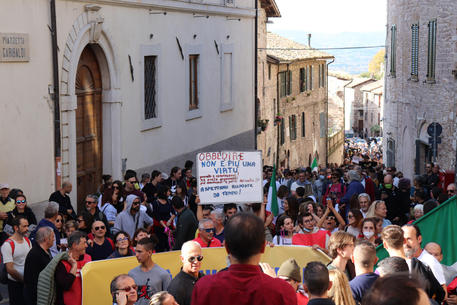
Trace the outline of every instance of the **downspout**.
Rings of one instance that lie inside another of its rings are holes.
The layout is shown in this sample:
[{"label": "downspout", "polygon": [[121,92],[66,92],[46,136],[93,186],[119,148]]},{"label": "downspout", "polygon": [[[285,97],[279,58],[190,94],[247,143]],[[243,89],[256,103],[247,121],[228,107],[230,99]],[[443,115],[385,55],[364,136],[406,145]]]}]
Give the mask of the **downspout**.
[{"label": "downspout", "polygon": [[258,99],[258,0],[254,0],[255,2],[255,9],[256,13],[255,18],[255,64],[254,68],[255,72],[254,100],[255,106],[255,111],[254,126],[254,146],[256,150],[257,148],[257,130],[259,106]]},{"label": "downspout", "polygon": [[325,166],[328,167],[328,141],[329,137],[328,134],[329,120],[328,116],[329,112],[328,90],[328,66],[334,62],[335,60],[333,57],[332,61],[329,62],[325,65],[327,65],[326,82],[326,138],[325,143],[326,151]]},{"label": "downspout", "polygon": [[52,97],[54,102],[54,146],[55,168],[55,188],[59,189],[61,185],[61,139],[60,116],[60,103],[59,99],[60,93],[59,87],[58,60],[57,30],[56,23],[56,15],[55,0],[50,0],[51,29],[52,51],[53,79],[53,88],[54,88]]},{"label": "downspout", "polygon": [[[277,124],[277,139],[276,158],[276,168],[279,168],[279,158],[280,138],[280,130],[282,122],[281,122]],[[276,101],[276,109],[275,118],[278,113],[280,113],[279,108],[280,104],[279,99],[279,62],[277,65],[277,69],[276,82],[277,80],[276,87],[277,96]]]}]

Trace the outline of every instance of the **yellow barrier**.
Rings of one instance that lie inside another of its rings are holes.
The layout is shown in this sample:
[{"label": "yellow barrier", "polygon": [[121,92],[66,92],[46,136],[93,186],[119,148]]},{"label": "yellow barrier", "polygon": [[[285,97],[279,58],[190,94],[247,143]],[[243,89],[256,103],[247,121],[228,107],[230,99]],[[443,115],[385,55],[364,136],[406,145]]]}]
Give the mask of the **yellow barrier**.
[{"label": "yellow barrier", "polygon": [[[81,272],[82,276],[83,294],[83,305],[104,304],[112,304],[112,300],[109,289],[110,283],[115,276],[129,271],[139,265],[135,257],[122,258],[92,262],[85,265]],[[326,264],[330,261],[329,257],[319,251],[314,250],[310,247],[300,246],[276,246],[272,248],[267,247],[265,252],[262,256],[261,261],[269,263],[277,271],[282,262],[289,258],[295,258],[298,264],[303,268],[309,261],[320,261]],[[202,251],[204,258],[201,271],[207,274],[213,274],[227,266],[227,254],[225,248],[203,248]],[[157,253],[152,256],[153,261],[173,275],[179,273],[181,266],[180,255],[180,251],[171,251],[173,252]]]}]

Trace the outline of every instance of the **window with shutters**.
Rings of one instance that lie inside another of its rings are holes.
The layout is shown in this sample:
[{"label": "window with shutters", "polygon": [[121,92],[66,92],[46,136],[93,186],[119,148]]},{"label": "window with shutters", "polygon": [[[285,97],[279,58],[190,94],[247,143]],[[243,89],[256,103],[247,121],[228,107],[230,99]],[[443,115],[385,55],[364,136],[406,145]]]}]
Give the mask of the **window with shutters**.
[{"label": "window with shutters", "polygon": [[417,24],[412,24],[411,29],[412,34],[411,59],[411,79],[417,81],[418,79],[418,70],[419,50],[419,24],[415,23]]},{"label": "window with shutters", "polygon": [[297,132],[296,133],[297,124],[296,119],[296,115],[293,115],[289,116],[289,126],[290,140],[296,140]]},{"label": "window with shutters", "polygon": [[305,113],[303,112],[302,111],[301,127],[301,136],[304,137],[305,137]]},{"label": "window with shutters", "polygon": [[300,68],[300,92],[304,92],[306,89],[306,83],[305,72],[305,68]]},{"label": "window with shutters", "polygon": [[428,49],[427,72],[427,82],[434,83],[435,81],[435,77],[436,55],[436,44],[437,24],[437,19],[429,21],[428,26]]},{"label": "window with shutters", "polygon": [[198,63],[199,55],[194,54],[189,56],[189,110],[199,109],[198,90]]},{"label": "window with shutters", "polygon": [[285,129],[284,122],[285,124],[284,118],[281,119],[280,128],[280,143],[281,145],[284,144],[285,140]]},{"label": "window with shutters", "polygon": [[157,56],[145,56],[144,59],[144,120],[152,119],[157,117],[156,94],[156,62]]},{"label": "window with shutters", "polygon": [[292,93],[292,71],[289,70],[287,74],[286,73],[287,79],[287,95],[291,95]]},{"label": "window with shutters", "polygon": [[279,91],[279,97],[281,98],[286,96],[287,89],[286,82],[286,73],[285,71],[283,72],[278,73]]},{"label": "window with shutters", "polygon": [[308,69],[307,86],[307,90],[313,90],[313,66],[309,66]]},{"label": "window with shutters", "polygon": [[321,88],[325,87],[325,64],[320,64],[319,67],[319,88]]},{"label": "window with shutters", "polygon": [[390,53],[390,75],[391,77],[395,77],[396,75],[396,44],[397,28],[395,24],[391,26],[391,43],[390,48],[391,46]]},{"label": "window with shutters", "polygon": [[268,79],[271,80],[271,65],[272,64],[268,63]]}]

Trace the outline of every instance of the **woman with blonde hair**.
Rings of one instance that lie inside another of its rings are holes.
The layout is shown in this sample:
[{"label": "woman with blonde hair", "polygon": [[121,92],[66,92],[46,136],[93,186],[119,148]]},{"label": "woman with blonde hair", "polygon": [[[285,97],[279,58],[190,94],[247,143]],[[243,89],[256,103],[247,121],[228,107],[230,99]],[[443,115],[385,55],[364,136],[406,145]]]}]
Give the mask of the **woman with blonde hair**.
[{"label": "woman with blonde hair", "polygon": [[166,291],[162,291],[155,293],[151,298],[149,304],[150,305],[179,305],[171,294]]},{"label": "woman with blonde hair", "polygon": [[387,226],[393,224],[389,221],[391,220],[386,219],[387,214],[387,210],[385,202],[381,200],[377,200],[373,202],[368,210],[366,217],[378,217],[382,219],[382,227],[384,228]]},{"label": "woman with blonde hair", "polygon": [[348,279],[345,274],[337,269],[332,269],[334,270],[329,270],[329,278],[332,283],[331,289],[329,291],[328,295],[333,301],[337,305],[356,305],[354,298],[353,298]]}]

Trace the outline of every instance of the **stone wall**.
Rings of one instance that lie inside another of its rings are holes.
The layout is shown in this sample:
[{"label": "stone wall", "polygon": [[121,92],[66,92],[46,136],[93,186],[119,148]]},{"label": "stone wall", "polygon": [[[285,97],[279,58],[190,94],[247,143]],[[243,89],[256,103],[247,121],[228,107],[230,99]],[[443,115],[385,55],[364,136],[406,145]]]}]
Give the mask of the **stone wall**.
[{"label": "stone wall", "polygon": [[[419,152],[421,156],[418,170],[423,173],[425,160],[424,156],[428,138],[426,131],[427,126],[433,122],[438,122],[443,126],[442,141],[438,148],[438,156],[437,161],[443,170],[453,170],[455,166],[456,127],[456,95],[457,81],[453,74],[456,69],[457,57],[457,2],[453,0],[430,1],[416,0],[388,0],[388,6],[387,37],[386,42],[387,48],[386,53],[388,57],[386,68],[386,79],[384,117],[384,160],[386,160],[387,139],[395,141],[395,164],[398,170],[403,171],[406,177],[412,177],[415,171],[416,149],[416,143],[421,143]],[[436,75],[434,83],[426,82],[428,46],[428,22],[433,19],[437,19],[436,58]],[[419,23],[419,52],[418,77],[417,81],[411,79],[411,26],[415,23]],[[397,26],[396,69],[396,76],[390,75],[391,51],[391,33],[390,29],[393,24]]]}]

